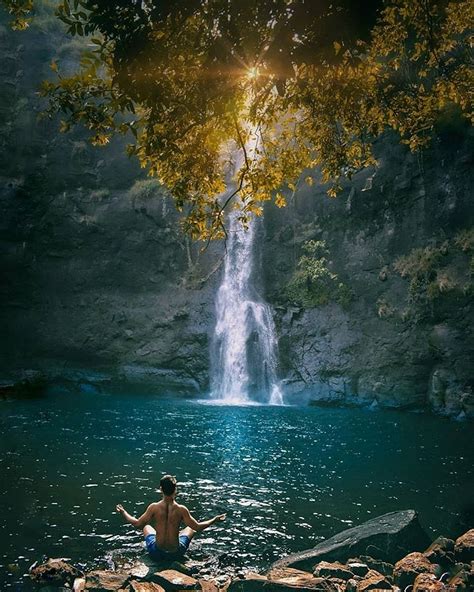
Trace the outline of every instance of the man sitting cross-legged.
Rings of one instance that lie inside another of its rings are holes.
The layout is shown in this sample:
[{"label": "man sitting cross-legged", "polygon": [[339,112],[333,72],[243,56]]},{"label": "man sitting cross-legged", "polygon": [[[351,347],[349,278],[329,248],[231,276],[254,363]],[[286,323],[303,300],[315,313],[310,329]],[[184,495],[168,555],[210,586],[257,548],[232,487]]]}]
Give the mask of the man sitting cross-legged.
[{"label": "man sitting cross-legged", "polygon": [[[218,521],[223,521],[227,515],[222,514],[203,522],[196,521],[185,506],[176,503],[177,485],[176,478],[166,474],[160,481],[160,488],[163,496],[161,501],[150,504],[144,514],[138,519],[130,515],[120,503],[116,507],[117,511],[123,516],[125,520],[135,527],[143,530],[147,549],[151,557],[156,560],[175,560],[183,557],[187,550],[194,535],[198,532],[202,531]],[[180,533],[179,529],[182,522],[187,526]]]}]

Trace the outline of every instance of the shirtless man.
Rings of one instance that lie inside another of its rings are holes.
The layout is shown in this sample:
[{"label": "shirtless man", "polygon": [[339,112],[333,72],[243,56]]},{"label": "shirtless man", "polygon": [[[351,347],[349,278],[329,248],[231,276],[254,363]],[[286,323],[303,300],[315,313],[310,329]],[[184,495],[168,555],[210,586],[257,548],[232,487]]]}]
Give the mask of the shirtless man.
[{"label": "shirtless man", "polygon": [[[144,514],[138,519],[130,515],[121,504],[116,505],[116,509],[128,523],[139,529],[143,529],[147,550],[152,558],[158,560],[172,560],[182,558],[186,552],[196,532],[200,532],[217,522],[225,520],[226,514],[218,515],[209,520],[201,522],[196,521],[185,506],[176,503],[175,499],[177,492],[177,483],[175,478],[166,474],[160,481],[160,488],[163,496],[162,501],[150,504]],[[182,521],[187,527],[180,533],[179,529]]]}]

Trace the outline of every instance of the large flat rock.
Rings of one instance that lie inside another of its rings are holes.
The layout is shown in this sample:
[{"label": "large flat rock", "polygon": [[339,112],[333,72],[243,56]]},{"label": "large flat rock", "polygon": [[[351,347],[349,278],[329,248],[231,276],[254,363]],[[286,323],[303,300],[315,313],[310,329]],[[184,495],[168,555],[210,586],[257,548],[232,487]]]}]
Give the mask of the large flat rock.
[{"label": "large flat rock", "polygon": [[274,563],[272,568],[291,567],[306,570],[312,570],[315,564],[323,560],[328,561],[346,561],[351,557],[362,554],[393,563],[412,551],[423,551],[430,543],[430,539],[419,523],[416,512],[412,510],[405,510],[386,514],[366,522],[358,526],[341,532],[311,549],[287,556]]}]

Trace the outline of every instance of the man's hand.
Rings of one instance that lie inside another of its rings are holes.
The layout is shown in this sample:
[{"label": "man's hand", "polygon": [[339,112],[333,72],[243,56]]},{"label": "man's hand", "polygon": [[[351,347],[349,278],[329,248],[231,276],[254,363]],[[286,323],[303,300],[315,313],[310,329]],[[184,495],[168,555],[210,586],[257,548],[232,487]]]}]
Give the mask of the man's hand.
[{"label": "man's hand", "polygon": [[116,507],[116,511],[121,514],[123,515],[125,512],[125,510],[121,504],[117,504]]},{"label": "man's hand", "polygon": [[226,514],[224,513],[225,514],[218,515],[214,517],[214,522],[223,521],[226,519]]}]

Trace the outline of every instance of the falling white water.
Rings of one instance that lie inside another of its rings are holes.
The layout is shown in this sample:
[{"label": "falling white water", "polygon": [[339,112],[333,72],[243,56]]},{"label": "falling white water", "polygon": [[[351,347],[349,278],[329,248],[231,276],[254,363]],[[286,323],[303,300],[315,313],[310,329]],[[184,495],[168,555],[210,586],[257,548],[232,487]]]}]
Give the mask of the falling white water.
[{"label": "falling white water", "polygon": [[233,211],[229,216],[228,240],[222,282],[218,291],[216,301],[216,322],[211,359],[212,369],[212,397],[221,402],[230,404],[261,403],[277,405],[283,404],[283,398],[276,371],[277,363],[277,344],[274,324],[270,308],[257,293],[254,283],[255,266],[254,245],[258,221],[252,218],[247,230],[243,229],[238,219],[239,211]]}]

